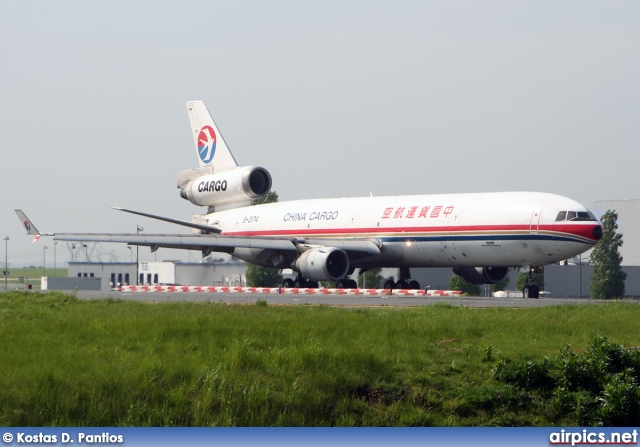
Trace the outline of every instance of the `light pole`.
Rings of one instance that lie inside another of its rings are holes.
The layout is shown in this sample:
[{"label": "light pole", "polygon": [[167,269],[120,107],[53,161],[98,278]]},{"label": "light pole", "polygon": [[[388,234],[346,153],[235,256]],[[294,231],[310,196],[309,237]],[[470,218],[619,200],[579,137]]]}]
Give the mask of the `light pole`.
[{"label": "light pole", "polygon": [[54,277],[57,276],[56,265],[56,251],[57,241],[55,241],[54,244]]},{"label": "light pole", "polygon": [[48,246],[46,245],[44,245],[43,250],[43,276],[46,276],[46,251],[48,248]]},{"label": "light pole", "polygon": [[8,242],[9,238],[6,234],[4,238],[5,244],[5,269],[4,273],[5,279],[5,290],[6,292],[8,286],[7,285],[9,271],[8,273]]},{"label": "light pole", "polygon": [[[139,279],[139,245],[136,245],[136,284],[140,284]],[[139,225],[137,225],[137,234],[145,230],[143,227]]]},{"label": "light pole", "polygon": [[579,288],[580,292],[579,293],[581,299],[583,295],[582,288],[582,256],[580,253],[579,260]]}]

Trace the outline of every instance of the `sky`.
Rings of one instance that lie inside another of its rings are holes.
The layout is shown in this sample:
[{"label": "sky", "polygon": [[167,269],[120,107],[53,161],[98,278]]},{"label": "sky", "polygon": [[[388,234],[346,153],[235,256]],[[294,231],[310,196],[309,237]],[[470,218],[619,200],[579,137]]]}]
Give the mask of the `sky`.
[{"label": "sky", "polygon": [[[592,200],[640,198],[638,182],[640,120],[640,2],[634,1],[330,1],[65,1],[0,2],[0,237],[9,236],[7,255],[9,266],[53,264],[52,240],[31,244],[13,210],[22,208],[42,232],[136,232],[136,224],[153,233],[184,233],[180,227],[111,210],[116,206],[187,220],[204,210],[179,197],[176,173],[199,166],[184,102],[203,99],[239,164],[261,166],[271,173],[280,201],[329,197],[527,190],[561,194],[590,207]],[[122,244],[93,246],[93,259],[129,261],[134,255]],[[200,254],[140,248],[140,261],[168,259],[199,260]],[[56,246],[58,267],[70,258],[70,249],[62,241]]]}]

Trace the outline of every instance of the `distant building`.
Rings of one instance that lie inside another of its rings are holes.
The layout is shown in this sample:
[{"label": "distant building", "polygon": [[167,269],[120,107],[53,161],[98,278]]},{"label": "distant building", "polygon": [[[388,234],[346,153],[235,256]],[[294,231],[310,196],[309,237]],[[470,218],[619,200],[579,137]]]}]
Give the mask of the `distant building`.
[{"label": "distant building", "polygon": [[[241,286],[246,285],[246,273],[247,267],[246,263],[240,261],[219,263],[185,263],[174,261],[165,261],[161,262],[127,263],[69,262],[68,277],[87,278],[101,278],[101,291],[125,285],[136,285],[136,275],[138,279],[138,284],[153,285],[165,284],[206,286],[213,285],[222,285]],[[48,289],[52,289],[51,283]]]}]

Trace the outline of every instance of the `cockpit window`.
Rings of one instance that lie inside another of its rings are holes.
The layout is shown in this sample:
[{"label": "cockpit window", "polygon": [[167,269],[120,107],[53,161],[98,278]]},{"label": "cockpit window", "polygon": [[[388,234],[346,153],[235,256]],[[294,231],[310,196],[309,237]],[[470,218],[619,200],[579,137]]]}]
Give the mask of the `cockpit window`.
[{"label": "cockpit window", "polygon": [[598,221],[595,217],[591,212],[587,211],[560,211],[556,217],[556,221]]},{"label": "cockpit window", "polygon": [[591,212],[587,211],[585,212],[578,212],[577,218],[576,218],[572,220],[585,221],[598,221],[595,217]]}]

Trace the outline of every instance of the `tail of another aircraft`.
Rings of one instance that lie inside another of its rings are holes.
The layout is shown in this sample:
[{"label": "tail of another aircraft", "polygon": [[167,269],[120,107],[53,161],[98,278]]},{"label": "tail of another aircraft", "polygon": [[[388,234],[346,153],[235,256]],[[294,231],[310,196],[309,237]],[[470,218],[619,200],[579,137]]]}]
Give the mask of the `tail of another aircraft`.
[{"label": "tail of another aircraft", "polygon": [[[34,236],[32,243],[37,242],[43,234],[40,233],[35,226],[26,215],[22,210],[15,210],[18,217],[21,221],[28,234]],[[49,234],[44,234],[45,235],[51,235]]]},{"label": "tail of another aircraft", "polygon": [[230,151],[205,105],[202,101],[187,101],[187,108],[200,165],[202,167],[212,165],[216,173],[230,170],[236,168],[238,164]]}]

